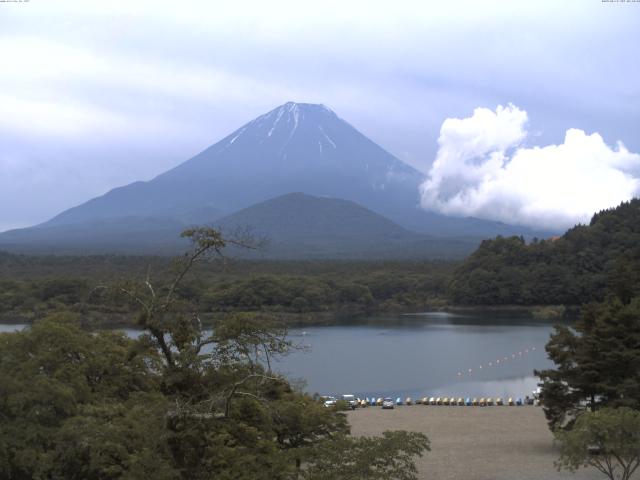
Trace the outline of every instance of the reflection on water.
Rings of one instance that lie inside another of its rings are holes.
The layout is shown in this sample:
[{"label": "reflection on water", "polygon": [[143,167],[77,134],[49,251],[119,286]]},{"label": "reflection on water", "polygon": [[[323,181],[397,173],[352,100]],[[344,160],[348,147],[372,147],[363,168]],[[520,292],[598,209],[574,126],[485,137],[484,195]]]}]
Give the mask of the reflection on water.
[{"label": "reflection on water", "polygon": [[[537,378],[533,376],[533,369],[543,369],[551,366],[544,349],[552,329],[551,324],[524,317],[488,314],[452,314],[436,312],[420,314],[364,317],[348,325],[308,327],[291,330],[290,335],[294,343],[304,348],[278,361],[276,368],[291,379],[305,379],[308,392],[327,394],[352,393],[362,397],[371,396],[525,397],[537,387]],[[0,324],[0,332],[15,331],[24,328],[24,324]],[[133,339],[141,333],[139,329],[122,329]]]},{"label": "reflection on water", "polygon": [[515,397],[529,395],[537,386],[537,378],[533,376],[533,370],[552,366],[543,350],[552,329],[551,324],[524,317],[501,315],[473,314],[455,315],[438,312],[416,315],[371,317],[346,326],[308,327],[291,331],[292,338],[301,345],[309,347],[305,353],[295,352],[278,362],[278,369],[290,377],[306,379],[308,391],[329,394],[351,393],[361,396],[490,396]]},{"label": "reflection on water", "polygon": [[423,392],[420,396],[462,397],[479,397],[501,398],[506,399],[510,397],[516,398],[519,397],[532,396],[532,392],[537,388],[539,379],[532,375],[531,376],[508,378],[500,380],[495,380],[462,382],[436,388],[429,392]]},{"label": "reflection on water", "polygon": [[11,332],[13,332],[21,330],[28,326],[25,324],[19,323],[21,324],[0,324],[0,333]]}]

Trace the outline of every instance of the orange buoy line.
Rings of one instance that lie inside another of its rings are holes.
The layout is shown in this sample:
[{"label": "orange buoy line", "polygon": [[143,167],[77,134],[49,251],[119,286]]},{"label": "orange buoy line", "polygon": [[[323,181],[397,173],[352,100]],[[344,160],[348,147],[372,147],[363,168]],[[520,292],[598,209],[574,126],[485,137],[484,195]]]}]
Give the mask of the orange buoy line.
[{"label": "orange buoy line", "polygon": [[[527,355],[532,352],[536,351],[536,346],[529,347],[509,355],[505,355],[496,359],[483,364],[480,364],[477,370],[482,370],[488,368],[496,367],[510,360],[521,358]],[[468,376],[473,375],[475,369],[471,368],[467,368],[469,369],[458,371],[457,373],[457,377]]]}]

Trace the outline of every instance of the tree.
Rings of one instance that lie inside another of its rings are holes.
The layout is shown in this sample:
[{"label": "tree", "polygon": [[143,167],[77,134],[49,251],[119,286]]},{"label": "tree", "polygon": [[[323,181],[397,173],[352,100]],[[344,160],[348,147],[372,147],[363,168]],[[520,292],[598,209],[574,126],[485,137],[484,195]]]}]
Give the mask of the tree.
[{"label": "tree", "polygon": [[580,415],[571,430],[557,432],[556,437],[559,442],[561,455],[555,465],[560,469],[575,471],[580,468],[590,466],[596,468],[611,480],[629,480],[640,464],[640,412],[626,407],[618,408],[604,408],[594,412],[585,412]]},{"label": "tree", "polygon": [[[138,321],[145,333],[135,340],[120,333],[83,331],[78,318],[66,314],[52,317],[21,332],[0,335],[0,480],[37,478],[99,480],[149,478],[161,480],[185,479],[286,480],[308,474],[320,479],[318,465],[333,466],[333,478],[342,478],[337,462],[345,460],[349,478],[360,478],[368,472],[376,478],[383,474],[390,478],[411,479],[415,469],[412,458],[426,450],[426,437],[404,432],[389,433],[379,440],[351,439],[345,415],[292,388],[288,381],[271,370],[271,359],[291,349],[285,329],[263,315],[232,315],[206,330],[201,323],[194,291],[182,289],[183,282],[194,266],[212,253],[219,258],[228,241],[215,230],[206,228],[184,232],[193,242],[193,249],[175,263],[169,282],[154,282],[150,277],[103,289],[123,295],[139,309]],[[349,456],[343,459],[334,449],[334,441],[348,448]]]},{"label": "tree", "polygon": [[[95,334],[81,330],[76,315],[58,314],[47,318],[24,331],[0,335],[0,475],[0,479],[65,478],[103,479],[123,478],[116,474],[118,465],[132,469],[140,467],[143,454],[150,458],[161,455],[163,448],[158,442],[157,431],[163,427],[163,416],[157,412],[167,408],[166,399],[156,392],[159,384],[157,374],[158,358],[154,351],[135,350],[135,342],[121,333],[105,331]],[[117,447],[117,452],[109,452],[111,446]],[[162,459],[152,463],[159,468]]]},{"label": "tree", "polygon": [[66,420],[55,433],[52,448],[40,458],[36,465],[37,473],[43,478],[56,478],[68,480],[91,480],[152,478],[156,480],[176,480],[180,478],[180,474],[171,461],[166,440],[165,415],[168,407],[166,398],[157,394],[135,395],[125,402],[98,402],[83,407],[78,414]]},{"label": "tree", "polygon": [[345,416],[325,407],[322,403],[307,396],[301,396],[292,392],[283,396],[273,404],[274,418],[274,430],[278,444],[294,462],[297,470],[300,470],[304,461],[308,461],[314,446],[324,441],[334,442],[336,437],[348,434],[349,430]]},{"label": "tree", "polygon": [[541,398],[545,413],[551,429],[570,427],[579,414],[586,410],[593,411],[602,406],[625,406],[640,410],[640,297],[634,298],[627,305],[613,296],[603,303],[584,306],[580,319],[573,328],[558,326],[546,347],[549,357],[556,364],[557,368],[536,372],[542,380]]},{"label": "tree", "polygon": [[498,238],[483,241],[477,250],[472,254],[456,269],[449,287],[449,296],[455,303],[489,305],[511,304],[528,305],[555,304],[578,305],[593,301],[604,301],[607,295],[612,293],[626,301],[640,293],[640,199],[636,198],[615,208],[595,214],[589,225],[577,225],[560,237],[526,244],[521,237]]},{"label": "tree", "polygon": [[360,437],[356,438],[343,435],[317,444],[302,477],[306,480],[417,480],[417,473],[414,458],[430,450],[430,445],[426,436],[422,433],[399,431],[385,431],[381,437]]}]

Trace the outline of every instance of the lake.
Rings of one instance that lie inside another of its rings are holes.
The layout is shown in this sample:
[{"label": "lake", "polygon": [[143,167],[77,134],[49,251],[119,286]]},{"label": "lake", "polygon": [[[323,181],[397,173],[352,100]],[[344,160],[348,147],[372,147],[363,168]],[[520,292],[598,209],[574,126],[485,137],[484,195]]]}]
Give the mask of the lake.
[{"label": "lake", "polygon": [[538,381],[532,370],[552,367],[544,349],[552,330],[551,324],[510,316],[481,314],[467,315],[444,314],[439,312],[378,318],[372,323],[343,326],[313,327],[291,330],[292,340],[308,348],[308,352],[295,352],[280,361],[277,368],[291,378],[306,379],[308,391],[329,394],[353,393],[358,396],[411,396],[502,397],[531,395]]},{"label": "lake", "polygon": [[[294,352],[278,361],[273,367],[291,379],[304,379],[309,393],[334,394],[352,393],[360,397],[375,396],[411,396],[415,398],[426,396],[484,397],[524,397],[537,387],[537,378],[533,376],[533,370],[552,366],[544,349],[552,329],[551,324],[511,315],[487,314],[469,314],[465,315],[435,312],[422,314],[377,316],[344,326],[324,326],[290,329],[291,340],[305,349]],[[0,325],[0,331],[9,331],[24,328],[24,324]],[[130,336],[137,336],[137,330],[126,330]]]}]

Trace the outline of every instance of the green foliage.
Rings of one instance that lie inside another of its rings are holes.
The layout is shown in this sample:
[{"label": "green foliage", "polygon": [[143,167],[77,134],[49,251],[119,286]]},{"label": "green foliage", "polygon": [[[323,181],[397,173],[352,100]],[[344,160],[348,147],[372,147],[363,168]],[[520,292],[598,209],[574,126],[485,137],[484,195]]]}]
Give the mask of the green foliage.
[{"label": "green foliage", "polygon": [[285,347],[277,338],[278,330],[259,332],[250,318],[245,326],[238,318],[214,336],[226,344],[222,350],[205,355],[189,355],[191,347],[183,345],[170,364],[162,358],[162,351],[148,339],[133,340],[114,332],[91,333],[80,328],[76,319],[67,315],[56,315],[20,332],[0,334],[0,407],[2,414],[0,437],[0,479],[57,478],[61,479],[186,478],[216,478],[291,478],[297,465],[306,460],[306,448],[329,436],[348,432],[345,417],[307,396],[293,391],[283,379],[268,374],[254,358],[245,359],[244,352],[251,352],[254,345],[262,345],[274,356]]},{"label": "green foliage", "polygon": [[578,305],[595,300],[603,300],[608,293],[613,293],[625,301],[640,293],[640,200],[634,199],[619,206],[596,214],[588,226],[579,225],[566,232],[562,237],[548,240],[534,241],[527,244],[521,237],[499,238],[484,241],[476,251],[455,271],[450,287],[450,298],[454,303],[472,305]]},{"label": "green foliage", "polygon": [[[119,282],[106,290],[121,305],[139,309],[138,323],[146,332],[135,340],[113,331],[92,332],[81,328],[78,314],[56,314],[20,332],[0,334],[0,480],[53,479],[103,480],[153,478],[160,480],[179,479],[294,479],[306,474],[318,479],[320,464],[330,465],[334,440],[348,447],[349,479],[368,472],[375,478],[383,473],[390,478],[411,479],[415,469],[412,459],[428,446],[424,437],[400,432],[385,434],[382,440],[350,439],[345,415],[294,389],[286,380],[270,371],[270,359],[287,353],[290,346],[285,329],[262,314],[237,314],[228,317],[211,331],[204,330],[198,314],[198,295],[184,293],[184,283],[196,264],[205,262],[209,253],[219,254],[226,242],[212,229],[197,229],[184,234],[193,240],[194,250],[175,262],[172,275],[155,284],[148,278],[140,282]],[[65,283],[56,285],[53,291],[68,295]],[[371,465],[363,471],[365,457]],[[340,478],[335,464],[333,478]]]},{"label": "green foliage", "polygon": [[567,310],[565,306],[544,306],[533,309],[531,313],[534,318],[547,321],[554,320],[558,320],[563,318]]},{"label": "green foliage", "polygon": [[[245,261],[223,262],[212,259],[192,266],[194,274],[181,281],[176,293],[181,300],[197,304],[203,320],[233,312],[266,312],[282,313],[296,321],[308,317],[319,318],[332,315],[353,316],[377,312],[414,310],[443,304],[453,264],[432,262],[302,262],[267,262]],[[28,322],[60,309],[80,313],[84,322],[107,325],[132,323],[132,314],[139,306],[101,287],[118,282],[123,287],[133,287],[125,278],[148,276],[160,285],[168,286],[184,258],[172,263],[167,259],[152,257],[97,256],[93,257],[31,257],[0,253],[0,319]],[[206,240],[197,236],[205,234],[206,230],[186,232],[208,248]],[[224,248],[217,238],[211,245]]]},{"label": "green foliage", "polygon": [[535,373],[542,378],[542,400],[546,416],[552,429],[571,425],[574,419],[585,409],[593,410],[602,406],[618,407],[623,406],[640,409],[640,296],[625,304],[614,296],[602,303],[585,306],[575,327],[557,326],[546,347],[550,359],[556,364],[556,368]]},{"label": "green foliage", "polygon": [[[152,371],[157,359],[154,352],[132,354],[134,342],[122,334],[113,332],[101,332],[96,335],[80,330],[75,316],[58,314],[38,323],[26,331],[0,335],[0,410],[2,414],[2,428],[0,432],[0,457],[4,459],[4,478],[19,479],[46,478],[45,472],[55,472],[54,466],[63,471],[67,462],[75,465],[83,462],[82,458],[70,459],[76,454],[81,455],[80,450],[68,450],[60,446],[74,441],[89,442],[82,434],[79,422],[86,421],[97,415],[97,407],[103,411],[127,407],[125,411],[129,416],[139,404],[148,403],[158,385],[158,380]],[[87,465],[84,475],[75,477],[57,472],[53,478],[121,478],[117,476],[97,476],[90,474],[91,465]],[[107,442],[97,438],[93,446],[94,456],[106,455]],[[141,416],[142,422],[150,420],[145,416]],[[145,428],[138,424],[139,431],[144,432]],[[122,457],[123,462],[134,460]]]},{"label": "green foliage", "polygon": [[271,355],[285,355],[294,345],[286,338],[287,330],[282,324],[273,320],[270,316],[250,313],[243,314],[234,314],[225,318],[216,325],[215,331],[211,338],[216,342],[216,354],[227,363],[235,363],[245,361],[258,365],[263,359],[268,371],[271,371]]},{"label": "green foliage", "polygon": [[611,480],[629,480],[640,464],[640,412],[626,407],[620,408],[606,408],[593,412],[582,413],[577,419],[573,428],[568,431],[560,431],[556,433],[556,437],[559,442],[561,457],[556,463],[558,468],[574,471],[582,467],[594,467]]},{"label": "green foliage", "polygon": [[429,439],[421,433],[400,431],[385,431],[381,437],[361,437],[357,438],[341,435],[319,443],[315,446],[302,476],[305,480],[414,480],[418,478],[414,460],[415,456],[421,456],[430,449]]},{"label": "green foliage", "polygon": [[37,462],[37,474],[44,478],[75,479],[127,479],[150,478],[165,480],[180,478],[179,473],[170,460],[170,453],[166,443],[167,437],[164,422],[167,407],[166,398],[158,394],[137,394],[123,402],[98,402],[84,406],[77,414],[63,422],[54,435],[51,447]]}]

